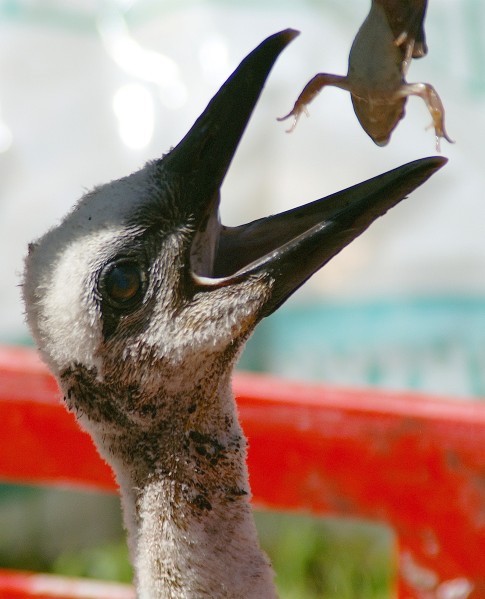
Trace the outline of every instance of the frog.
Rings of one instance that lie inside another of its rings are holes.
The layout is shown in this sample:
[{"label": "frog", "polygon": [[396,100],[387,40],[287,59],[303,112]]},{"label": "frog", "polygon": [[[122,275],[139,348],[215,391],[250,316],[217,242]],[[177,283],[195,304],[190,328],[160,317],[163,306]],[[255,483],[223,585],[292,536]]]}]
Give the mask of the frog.
[{"label": "frog", "polygon": [[440,142],[442,138],[453,144],[446,131],[444,121],[445,112],[443,104],[435,88],[429,83],[408,83],[405,78],[412,59],[424,57],[428,52],[424,28],[427,0],[372,0],[370,11],[354,39],[349,55],[347,76],[319,73],[310,80],[297,99],[292,110],[278,121],[293,117],[293,123],[288,132],[294,129],[302,113],[308,114],[307,106],[325,87],[333,86],[350,92],[354,111],[363,129],[378,146],[387,145],[395,128],[405,115],[405,105],[409,96],[418,96],[424,101],[432,118],[437,150],[440,151]]}]

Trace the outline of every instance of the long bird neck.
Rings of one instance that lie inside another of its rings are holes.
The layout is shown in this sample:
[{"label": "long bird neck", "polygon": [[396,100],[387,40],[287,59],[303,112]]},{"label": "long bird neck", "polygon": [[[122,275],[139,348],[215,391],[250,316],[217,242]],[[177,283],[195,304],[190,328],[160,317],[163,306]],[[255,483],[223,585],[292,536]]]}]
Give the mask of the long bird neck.
[{"label": "long bird neck", "polygon": [[[216,384],[199,386],[204,392],[203,398],[198,391],[172,398],[177,408],[169,421],[165,420],[134,438],[132,448],[125,437],[102,443],[111,447],[109,459],[114,468],[121,488],[123,508],[135,570],[138,599],[174,599],[208,597],[256,599],[272,599],[276,597],[272,570],[266,555],[260,550],[250,503],[250,492],[246,462],[246,441],[239,424],[229,376]],[[122,460],[111,448],[123,446]],[[131,463],[126,456],[134,457]]]}]

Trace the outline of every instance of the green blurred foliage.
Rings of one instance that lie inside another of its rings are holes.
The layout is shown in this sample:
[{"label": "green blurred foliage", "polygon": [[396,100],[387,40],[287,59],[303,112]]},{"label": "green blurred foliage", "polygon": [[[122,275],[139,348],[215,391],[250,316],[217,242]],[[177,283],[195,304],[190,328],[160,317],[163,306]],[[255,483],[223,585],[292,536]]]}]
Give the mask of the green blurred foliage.
[{"label": "green blurred foliage", "polygon": [[388,599],[391,595],[393,568],[392,534],[385,528],[359,522],[340,519],[318,519],[300,516],[265,513],[257,515],[257,522],[262,544],[270,557],[277,575],[276,580],[282,599],[374,599]]},{"label": "green blurred foliage", "polygon": [[128,583],[132,582],[132,569],[129,559],[128,550],[125,542],[122,540],[118,543],[110,543],[97,546],[93,548],[86,548],[81,551],[67,552],[63,553],[52,563],[51,568],[52,572],[66,576],[84,577]]}]

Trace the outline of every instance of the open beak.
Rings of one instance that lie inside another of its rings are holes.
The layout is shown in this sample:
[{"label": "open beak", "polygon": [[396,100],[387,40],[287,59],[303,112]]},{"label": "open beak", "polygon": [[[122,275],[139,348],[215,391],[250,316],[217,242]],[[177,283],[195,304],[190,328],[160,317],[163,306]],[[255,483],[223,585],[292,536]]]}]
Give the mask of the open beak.
[{"label": "open beak", "polygon": [[214,97],[183,140],[159,162],[164,174],[176,179],[180,195],[180,209],[196,227],[191,243],[190,260],[193,280],[200,290],[232,285],[254,276],[266,277],[270,288],[262,316],[270,314],[316,271],[359,235],[376,219],[398,203],[447,162],[443,157],[431,157],[415,161],[342,191],[292,210],[233,228],[223,226],[219,220],[219,190],[249,119],[271,69],[280,52],[298,33],[292,30],[286,30],[268,38],[247,56]]}]

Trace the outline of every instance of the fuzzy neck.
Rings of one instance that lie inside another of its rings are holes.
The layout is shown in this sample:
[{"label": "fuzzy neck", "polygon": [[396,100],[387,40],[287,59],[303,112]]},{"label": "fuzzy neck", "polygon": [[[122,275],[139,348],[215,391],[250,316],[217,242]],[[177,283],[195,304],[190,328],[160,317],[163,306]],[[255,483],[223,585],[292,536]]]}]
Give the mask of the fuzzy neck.
[{"label": "fuzzy neck", "polygon": [[[246,499],[239,499],[229,504],[221,499],[208,498],[197,514],[190,505],[180,503],[175,496],[180,492],[168,481],[158,481],[150,484],[141,491],[139,497],[139,525],[136,533],[135,550],[135,563],[137,590],[139,599],[223,598],[258,599],[276,598],[272,572],[266,557],[259,548],[251,510]],[[187,508],[187,513],[183,514],[183,507]]]},{"label": "fuzzy neck", "polygon": [[[138,599],[188,599],[193,598],[276,599],[272,570],[267,557],[260,549],[250,503],[250,493],[246,463],[246,441],[239,425],[229,379],[223,384],[218,384],[214,394],[196,402],[201,407],[190,414],[181,430],[179,423],[169,431],[164,423],[163,430],[146,433],[145,459],[126,463],[111,460],[120,483],[124,513],[135,570]],[[179,404],[193,405],[193,397],[184,399],[178,396]]]}]

